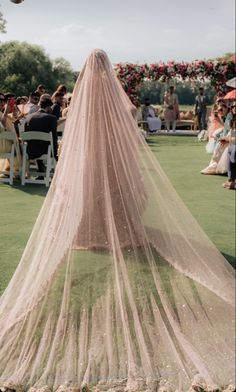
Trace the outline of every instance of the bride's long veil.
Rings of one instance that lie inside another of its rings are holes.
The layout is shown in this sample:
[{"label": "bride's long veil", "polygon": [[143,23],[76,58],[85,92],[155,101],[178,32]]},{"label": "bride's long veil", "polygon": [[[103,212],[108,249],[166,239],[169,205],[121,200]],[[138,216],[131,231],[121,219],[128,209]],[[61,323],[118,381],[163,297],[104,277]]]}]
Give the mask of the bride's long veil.
[{"label": "bride's long veil", "polygon": [[233,301],[234,297],[232,268],[205,235],[176,193],[143,139],[132,116],[132,106],[120,84],[105,53],[96,49],[88,58],[75,86],[63,140],[61,154],[51,186],[18,267],[0,301],[0,380],[40,387],[46,385],[55,389],[61,384],[86,382],[102,390],[113,389],[154,390],[164,385],[173,390],[186,390],[197,373],[209,384],[227,385],[233,382],[234,371],[233,348],[234,322]]}]

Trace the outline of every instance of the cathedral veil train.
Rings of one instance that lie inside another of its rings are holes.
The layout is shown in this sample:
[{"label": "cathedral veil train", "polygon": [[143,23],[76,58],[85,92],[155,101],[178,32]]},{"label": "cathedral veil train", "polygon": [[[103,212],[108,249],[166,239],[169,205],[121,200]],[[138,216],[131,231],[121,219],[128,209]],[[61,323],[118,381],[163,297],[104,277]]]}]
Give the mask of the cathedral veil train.
[{"label": "cathedral veil train", "polygon": [[234,382],[234,276],[233,269],[207,237],[177,194],[140,133],[132,114],[133,108],[119,81],[105,52],[96,48],[88,58],[75,85],[63,138],[61,153],[53,180],[18,267],[0,300],[0,384],[10,389],[42,388],[46,385],[53,390],[65,390],[84,383],[99,391],[187,391],[193,385],[208,391],[225,388]]}]

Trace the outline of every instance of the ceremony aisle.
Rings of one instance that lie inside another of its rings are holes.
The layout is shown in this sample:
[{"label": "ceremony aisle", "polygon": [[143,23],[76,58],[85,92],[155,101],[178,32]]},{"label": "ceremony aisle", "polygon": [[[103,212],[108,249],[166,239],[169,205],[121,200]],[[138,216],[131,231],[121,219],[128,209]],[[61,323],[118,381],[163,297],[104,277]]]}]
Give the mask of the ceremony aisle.
[{"label": "ceremony aisle", "polygon": [[[231,264],[234,260],[235,250],[235,217],[234,213],[235,205],[235,192],[224,189],[221,185],[226,179],[222,176],[200,176],[200,169],[207,164],[209,157],[205,152],[204,144],[198,142],[196,137],[160,136],[155,136],[148,139],[149,145],[159,161],[173,185],[195,218],[209,237]],[[29,185],[24,187],[15,182],[13,187],[6,185],[0,184],[0,214],[1,218],[0,239],[0,294],[4,291],[18,263],[47,192],[44,186]]]}]

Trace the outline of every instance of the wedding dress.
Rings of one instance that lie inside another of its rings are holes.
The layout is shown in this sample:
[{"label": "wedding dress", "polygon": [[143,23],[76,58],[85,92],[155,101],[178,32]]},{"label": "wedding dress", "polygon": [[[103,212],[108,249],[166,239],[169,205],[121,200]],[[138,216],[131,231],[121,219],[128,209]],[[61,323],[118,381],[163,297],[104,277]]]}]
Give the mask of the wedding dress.
[{"label": "wedding dress", "polygon": [[70,390],[85,382],[96,391],[173,391],[187,391],[193,382],[204,390],[209,385],[222,388],[234,382],[234,351],[233,347],[234,325],[234,277],[232,268],[203,232],[171,185],[143,138],[132,115],[132,106],[113,70],[106,54],[101,50],[94,50],[88,58],[75,86],[67,118],[60,156],[52,183],[18,267],[0,301],[0,385],[17,390],[21,384],[26,389],[32,387],[39,389],[46,385],[51,389]]}]

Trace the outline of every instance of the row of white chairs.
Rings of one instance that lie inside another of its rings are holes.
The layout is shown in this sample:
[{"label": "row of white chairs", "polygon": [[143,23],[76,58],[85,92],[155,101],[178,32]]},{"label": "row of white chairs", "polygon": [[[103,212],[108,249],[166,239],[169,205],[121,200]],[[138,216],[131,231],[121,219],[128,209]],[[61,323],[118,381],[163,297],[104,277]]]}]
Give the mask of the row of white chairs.
[{"label": "row of white chairs", "polygon": [[[4,159],[8,159],[10,166],[9,172],[0,171],[4,176],[0,178],[0,182],[8,183],[12,186],[16,174],[21,180],[21,184],[24,185],[28,183],[45,184],[47,188],[51,181],[55,167],[56,162],[54,156],[52,133],[40,132],[20,132],[20,141],[22,148],[22,160],[21,165],[17,174],[15,171],[15,166],[17,147],[17,141],[15,133],[6,131],[4,132],[0,132],[0,140],[10,141],[12,143],[10,152],[0,153],[0,158]],[[29,159],[27,152],[27,144],[29,140],[42,141],[48,142],[48,147],[47,154],[44,154],[37,158],[37,160],[42,160],[46,167],[46,172],[37,172],[36,161]]]}]

